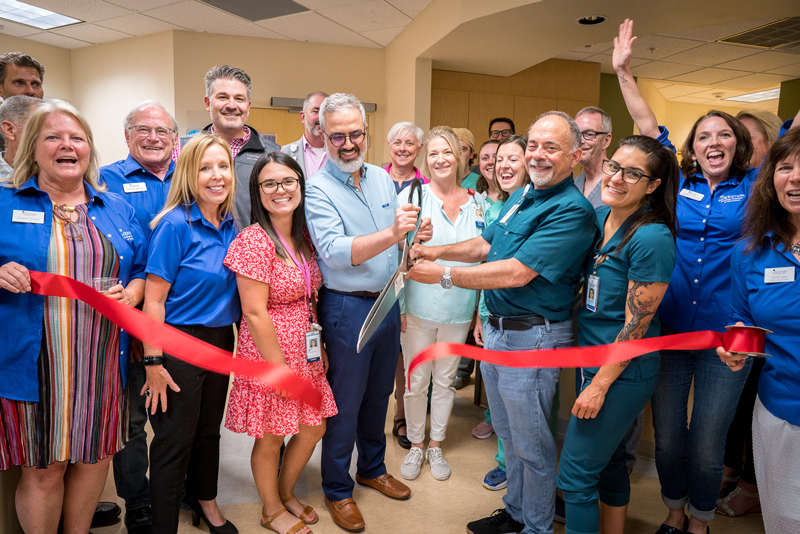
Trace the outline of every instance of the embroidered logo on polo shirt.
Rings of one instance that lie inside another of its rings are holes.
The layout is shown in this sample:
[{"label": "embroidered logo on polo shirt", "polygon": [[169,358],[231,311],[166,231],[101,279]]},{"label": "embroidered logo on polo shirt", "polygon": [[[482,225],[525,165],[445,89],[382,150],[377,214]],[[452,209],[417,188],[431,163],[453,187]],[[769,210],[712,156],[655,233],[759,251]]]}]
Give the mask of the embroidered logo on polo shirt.
[{"label": "embroidered logo on polo shirt", "polygon": [[129,231],[121,231],[121,236],[127,241],[132,242],[134,239],[132,233]]},{"label": "embroidered logo on polo shirt", "polygon": [[739,202],[745,199],[745,194],[734,194],[730,195],[721,195],[718,200],[721,203],[726,203]]}]

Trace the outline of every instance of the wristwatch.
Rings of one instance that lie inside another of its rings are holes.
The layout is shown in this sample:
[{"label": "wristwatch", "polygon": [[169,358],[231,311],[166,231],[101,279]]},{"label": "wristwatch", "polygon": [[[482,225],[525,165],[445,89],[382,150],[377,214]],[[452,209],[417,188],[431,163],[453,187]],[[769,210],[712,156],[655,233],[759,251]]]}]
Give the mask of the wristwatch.
[{"label": "wristwatch", "polygon": [[450,274],[451,268],[446,266],[443,277],[440,281],[440,285],[445,289],[452,289],[453,285]]},{"label": "wristwatch", "polygon": [[148,366],[163,365],[165,361],[165,358],[162,353],[161,355],[148,356],[144,356],[142,361],[144,366]]}]

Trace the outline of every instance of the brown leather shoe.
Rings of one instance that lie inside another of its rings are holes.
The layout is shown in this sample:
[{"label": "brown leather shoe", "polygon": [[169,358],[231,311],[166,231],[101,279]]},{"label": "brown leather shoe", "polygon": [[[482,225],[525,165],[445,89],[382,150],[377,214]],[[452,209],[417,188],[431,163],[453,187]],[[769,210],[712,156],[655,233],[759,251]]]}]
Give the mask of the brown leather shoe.
[{"label": "brown leather shoe", "polygon": [[411,490],[407,486],[396,479],[391,475],[387,473],[379,477],[371,479],[366,479],[356,474],[356,479],[359,484],[370,487],[391,498],[400,500],[404,500],[410,498]]},{"label": "brown leather shoe", "polygon": [[359,509],[354,500],[350,498],[338,501],[331,502],[325,496],[324,501],[331,514],[334,521],[339,527],[351,532],[358,532],[363,531],[365,527],[365,523]]}]

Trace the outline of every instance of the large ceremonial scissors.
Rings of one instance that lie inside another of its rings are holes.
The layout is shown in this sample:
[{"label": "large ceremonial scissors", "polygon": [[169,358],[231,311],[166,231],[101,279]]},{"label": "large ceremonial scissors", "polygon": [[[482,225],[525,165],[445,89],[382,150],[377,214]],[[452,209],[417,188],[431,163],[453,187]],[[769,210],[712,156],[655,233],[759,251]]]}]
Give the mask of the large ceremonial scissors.
[{"label": "large ceremonial scissors", "polygon": [[[362,327],[358,339],[357,352],[361,351],[397,301],[404,284],[404,278],[411,265],[409,256],[415,234],[419,229],[421,218],[421,210],[417,218],[416,228],[408,232],[406,236],[402,257],[399,265],[387,284],[379,294]],[[422,185],[419,179],[415,177],[410,185],[409,198],[409,203],[418,207],[422,208]]]}]

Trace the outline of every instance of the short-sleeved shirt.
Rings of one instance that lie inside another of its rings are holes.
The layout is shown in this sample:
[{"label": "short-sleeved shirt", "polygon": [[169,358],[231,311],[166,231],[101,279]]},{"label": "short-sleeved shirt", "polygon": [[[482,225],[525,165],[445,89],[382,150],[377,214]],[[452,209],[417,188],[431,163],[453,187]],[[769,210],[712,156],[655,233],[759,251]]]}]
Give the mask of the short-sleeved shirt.
[{"label": "short-sleeved shirt", "polygon": [[571,176],[546,189],[536,189],[530,185],[518,190],[508,199],[495,222],[481,236],[491,245],[487,262],[514,258],[539,273],[524,287],[486,290],[486,303],[491,315],[510,317],[532,315],[540,315],[551,321],[562,321],[570,318],[575,291],[583,265],[597,234],[596,214],[590,203],[575,187]]},{"label": "short-sleeved shirt", "polygon": [[[659,283],[669,283],[674,268],[676,255],[674,237],[665,224],[651,224],[640,227],[623,247],[619,248],[628,227],[624,223],[604,246],[598,247],[603,239],[603,227],[610,211],[609,207],[601,206],[597,211],[597,219],[600,232],[591,259],[587,264],[585,274],[587,278],[593,274],[599,278],[596,312],[590,311],[585,305],[581,307],[578,315],[580,330],[578,338],[579,346],[590,346],[614,343],[625,324],[626,318],[626,300],[629,281]],[[621,374],[622,378],[647,378],[658,374],[660,360],[658,351],[634,359]],[[660,321],[656,312],[643,338],[660,336]],[[593,376],[600,367],[583,368],[584,374]],[[589,290],[585,287],[584,294]]]},{"label": "short-sleeved shirt", "polygon": [[151,236],[146,273],[158,276],[171,284],[165,306],[165,322],[176,325],[203,325],[209,327],[229,326],[240,319],[241,309],[235,275],[223,262],[231,243],[239,232],[231,214],[222,220],[218,229],[206,220],[195,202],[189,208],[182,206],[171,210],[158,223]]},{"label": "short-sleeved shirt", "polygon": [[385,169],[369,164],[363,164],[359,187],[355,187],[351,174],[341,170],[329,159],[316,175],[306,190],[305,210],[307,225],[317,253],[325,287],[340,291],[361,291],[380,292],[391,278],[399,263],[398,246],[394,245],[355,267],[352,263],[352,243],[356,237],[370,234],[389,228],[393,224],[397,207],[397,195],[392,181]]},{"label": "short-sleeved shirt", "polygon": [[127,158],[100,168],[100,178],[107,186],[109,190],[115,192],[133,206],[138,221],[146,238],[150,238],[151,230],[149,225],[152,220],[162,209],[166,201],[172,181],[172,176],[175,169],[175,162],[171,161],[167,172],[163,180],[154,175],[129,155]]},{"label": "short-sleeved shirt", "polygon": [[474,172],[470,172],[461,182],[461,186],[463,189],[467,189],[471,188],[475,190],[477,181],[480,175]]},{"label": "short-sleeved shirt", "polygon": [[[769,233],[762,244],[749,254],[745,253],[748,242],[739,242],[733,249],[730,274],[732,280],[730,325],[740,321],[749,326],[758,326],[773,331],[766,336],[765,352],[772,356],[766,360],[759,379],[758,397],[771,414],[796,426],[800,425],[800,314],[797,298],[800,293],[800,261],[780,243],[776,251],[773,247],[775,236]],[[785,282],[766,282],[767,270],[780,269]]]},{"label": "short-sleeved shirt", "polygon": [[[400,312],[438,323],[452,324],[470,322],[473,317],[476,306],[477,291],[454,286],[450,289],[445,289],[438,284],[429,285],[409,280],[405,282],[403,305]],[[488,206],[479,194],[470,195],[468,201],[461,206],[461,211],[454,222],[449,219],[443,209],[443,201],[437,197],[431,189],[430,184],[424,184],[422,188],[421,218],[430,217],[434,230],[432,240],[425,244],[432,246],[447,245],[469,240],[480,236],[485,226],[485,214]],[[477,263],[467,263],[452,261],[436,260],[439,265],[454,267],[477,265]],[[402,205],[408,202],[410,188],[405,188],[398,196],[398,203]]]}]

